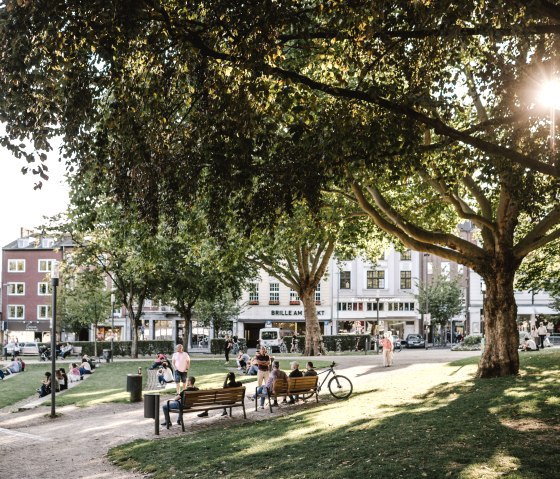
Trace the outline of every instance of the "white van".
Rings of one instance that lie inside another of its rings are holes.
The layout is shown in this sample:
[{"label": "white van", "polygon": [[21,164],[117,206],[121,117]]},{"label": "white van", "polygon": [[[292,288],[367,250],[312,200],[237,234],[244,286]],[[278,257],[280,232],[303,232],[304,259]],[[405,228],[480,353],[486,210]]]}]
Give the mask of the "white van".
[{"label": "white van", "polygon": [[259,345],[264,346],[271,349],[272,352],[281,352],[280,349],[283,342],[283,338],[286,336],[293,336],[293,331],[289,329],[284,329],[271,327],[269,328],[264,328],[259,330]]}]

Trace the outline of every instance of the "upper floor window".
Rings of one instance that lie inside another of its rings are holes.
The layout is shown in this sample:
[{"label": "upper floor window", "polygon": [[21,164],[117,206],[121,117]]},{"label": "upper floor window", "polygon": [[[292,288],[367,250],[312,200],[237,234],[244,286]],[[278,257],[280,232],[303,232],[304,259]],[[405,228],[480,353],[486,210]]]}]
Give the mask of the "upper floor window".
[{"label": "upper floor window", "polygon": [[21,305],[8,305],[8,319],[24,319],[25,317],[25,306]]},{"label": "upper floor window", "polygon": [[269,303],[275,305],[279,304],[279,283],[270,283],[269,286]]},{"label": "upper floor window", "polygon": [[8,283],[7,288],[7,294],[10,295],[25,295],[25,283]]},{"label": "upper floor window", "polygon": [[315,290],[315,300],[316,304],[320,304],[321,302],[321,283],[319,282]]},{"label": "upper floor window", "polygon": [[464,273],[464,265],[460,264],[458,264],[457,267],[457,271],[458,275],[463,275]]},{"label": "upper floor window", "polygon": [[53,270],[53,266],[54,260],[48,259],[40,259],[38,263],[38,271],[41,272],[50,272]]},{"label": "upper floor window", "polygon": [[51,305],[39,305],[38,308],[37,315],[38,319],[51,319],[52,317]]},{"label": "upper floor window", "polygon": [[291,289],[290,292],[290,304],[300,304],[300,299],[299,295],[295,290]]},{"label": "upper floor window", "polygon": [[381,289],[385,288],[385,270],[368,270],[367,273],[367,289]]},{"label": "upper floor window", "polygon": [[52,287],[51,283],[47,282],[39,282],[38,285],[38,295],[51,295],[52,293]]},{"label": "upper floor window", "polygon": [[401,260],[403,261],[407,261],[411,260],[411,250],[409,249],[401,253]]},{"label": "upper floor window", "polygon": [[259,284],[257,283],[251,283],[249,287],[249,304],[258,304],[259,302]]},{"label": "upper floor window", "polygon": [[412,286],[411,281],[412,277],[411,275],[411,271],[401,271],[400,274],[400,288],[403,289],[411,289]]},{"label": "upper floor window", "polygon": [[11,259],[9,260],[8,261],[8,272],[25,272],[26,266],[25,260],[23,259]]},{"label": "upper floor window", "polygon": [[441,275],[444,277],[448,278],[450,275],[450,263],[448,262],[441,262]]},{"label": "upper floor window", "polygon": [[349,271],[340,271],[340,281],[339,288],[342,289],[350,289],[351,287],[351,272]]}]

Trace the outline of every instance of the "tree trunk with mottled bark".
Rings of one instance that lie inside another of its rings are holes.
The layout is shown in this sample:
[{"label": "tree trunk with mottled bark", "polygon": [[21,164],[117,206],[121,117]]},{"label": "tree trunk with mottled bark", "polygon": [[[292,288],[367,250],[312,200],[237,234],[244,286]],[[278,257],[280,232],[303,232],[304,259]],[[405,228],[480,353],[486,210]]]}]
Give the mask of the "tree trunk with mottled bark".
[{"label": "tree trunk with mottled bark", "polygon": [[304,291],[301,297],[304,308],[304,313],[306,325],[306,331],[304,355],[309,356],[315,356],[323,353],[321,330],[317,315],[317,311],[315,301],[315,289]]}]

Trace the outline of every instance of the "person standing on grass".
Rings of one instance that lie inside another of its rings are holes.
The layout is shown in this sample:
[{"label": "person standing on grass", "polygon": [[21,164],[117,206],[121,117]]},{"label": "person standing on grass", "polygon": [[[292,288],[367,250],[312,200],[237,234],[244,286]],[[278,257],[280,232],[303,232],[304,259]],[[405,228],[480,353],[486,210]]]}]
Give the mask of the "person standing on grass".
[{"label": "person standing on grass", "polygon": [[393,359],[393,344],[390,338],[390,333],[385,333],[383,338],[381,341],[381,345],[383,349],[383,363],[384,367],[388,367],[392,365]]},{"label": "person standing on grass", "polygon": [[268,380],[270,363],[271,360],[264,346],[262,346],[255,356],[255,361],[257,365],[258,369],[257,378],[257,387],[259,387]]},{"label": "person standing on grass", "polygon": [[224,351],[225,353],[225,364],[227,365],[229,362],[229,356],[230,352],[233,347],[233,340],[229,337],[227,338],[226,339]]},{"label": "person standing on grass", "polygon": [[172,365],[175,370],[174,375],[176,386],[177,395],[181,392],[181,382],[184,390],[187,382],[187,374],[190,367],[190,357],[187,353],[183,351],[183,344],[178,344],[176,348],[176,352],[172,355]]}]

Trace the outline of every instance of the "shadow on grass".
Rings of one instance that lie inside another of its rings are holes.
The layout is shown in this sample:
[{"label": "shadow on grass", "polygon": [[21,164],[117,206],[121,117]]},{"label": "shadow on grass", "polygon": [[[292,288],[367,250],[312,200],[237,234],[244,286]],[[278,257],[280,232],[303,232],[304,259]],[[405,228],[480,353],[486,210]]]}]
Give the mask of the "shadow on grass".
[{"label": "shadow on grass", "polygon": [[355,395],[349,401],[321,403],[316,407],[308,407],[288,416],[271,418],[257,423],[239,422],[230,425],[219,422],[220,428],[191,428],[186,435],[161,441],[139,441],[110,450],[111,459],[122,466],[136,468],[160,478],[172,476],[206,478],[221,476],[232,478],[371,478],[376,477],[399,478],[449,478],[474,479],[495,477],[535,479],[551,477],[560,467],[560,447],[557,440],[560,424],[560,402],[557,397],[560,374],[557,367],[560,354],[523,361],[523,375],[489,380],[472,380],[459,384],[441,384],[423,394],[397,404],[384,404],[382,417],[349,413],[359,407],[367,409],[364,399],[372,393],[372,402],[379,394],[374,390]]}]

